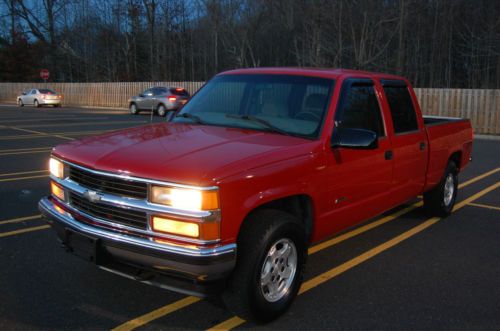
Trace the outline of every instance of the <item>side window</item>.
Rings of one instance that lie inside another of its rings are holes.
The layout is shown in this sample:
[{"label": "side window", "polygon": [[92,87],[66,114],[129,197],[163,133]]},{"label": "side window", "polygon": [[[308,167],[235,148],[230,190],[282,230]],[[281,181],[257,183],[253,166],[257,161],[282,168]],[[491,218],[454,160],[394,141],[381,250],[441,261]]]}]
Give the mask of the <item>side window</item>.
[{"label": "side window", "polygon": [[37,93],[36,90],[33,89],[31,92],[32,96],[33,95]]},{"label": "side window", "polygon": [[403,133],[418,130],[418,125],[412,100],[407,87],[405,86],[384,86],[384,91],[388,101],[389,105],[395,133]]},{"label": "side window", "polygon": [[142,94],[145,96],[152,96],[153,94],[153,90],[152,88],[150,89],[145,90]]},{"label": "side window", "polygon": [[156,96],[160,95],[165,94],[167,93],[167,89],[166,88],[162,88],[160,87],[158,88],[154,88],[153,91],[153,95]]},{"label": "side window", "polygon": [[373,85],[358,85],[355,84],[348,86],[346,91],[344,91],[342,104],[336,117],[337,128],[353,128],[370,130],[376,133],[379,138],[385,135],[382,117],[380,109]]}]

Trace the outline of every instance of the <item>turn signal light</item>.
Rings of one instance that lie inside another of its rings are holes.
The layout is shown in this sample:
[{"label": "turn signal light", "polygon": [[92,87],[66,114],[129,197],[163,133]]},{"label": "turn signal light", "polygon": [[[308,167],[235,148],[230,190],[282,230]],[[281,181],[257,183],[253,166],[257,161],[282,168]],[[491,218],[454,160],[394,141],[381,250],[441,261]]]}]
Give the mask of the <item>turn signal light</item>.
[{"label": "turn signal light", "polygon": [[220,222],[217,221],[213,222],[193,222],[176,220],[155,216],[153,216],[151,222],[151,227],[153,231],[163,233],[198,239],[207,241],[220,239]]},{"label": "turn signal light", "polygon": [[51,191],[52,195],[53,195],[61,200],[65,201],[65,193],[63,189],[58,185],[53,182],[51,182]]}]

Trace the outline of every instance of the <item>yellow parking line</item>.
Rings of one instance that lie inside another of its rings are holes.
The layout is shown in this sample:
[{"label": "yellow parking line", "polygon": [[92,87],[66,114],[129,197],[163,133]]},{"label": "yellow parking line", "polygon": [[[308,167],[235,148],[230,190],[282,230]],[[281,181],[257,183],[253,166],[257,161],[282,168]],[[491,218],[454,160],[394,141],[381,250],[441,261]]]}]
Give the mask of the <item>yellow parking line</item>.
[{"label": "yellow parking line", "polygon": [[485,208],[495,210],[500,210],[500,207],[483,204],[475,203],[469,203],[468,205],[474,206],[477,207]]},{"label": "yellow parking line", "polygon": [[24,151],[16,152],[0,153],[0,156],[16,155],[25,154],[44,153],[46,153],[51,151],[51,149],[44,149],[46,150],[42,150]]},{"label": "yellow parking line", "polygon": [[48,172],[48,170],[38,170],[34,171],[28,171],[22,172],[8,173],[0,174],[0,177],[13,176],[25,174],[39,173],[44,172]]},{"label": "yellow parking line", "polygon": [[6,149],[0,150],[0,153],[9,152],[26,151],[40,150],[45,149],[49,149],[53,147],[51,146],[47,146],[45,147],[28,148],[24,148]]},{"label": "yellow parking line", "polygon": [[5,237],[12,236],[16,235],[30,232],[37,231],[50,228],[50,226],[48,225],[41,225],[43,226],[39,226],[22,229],[8,232],[2,233],[0,233],[0,238]]},{"label": "yellow parking line", "polygon": [[[97,130],[81,131],[59,132],[55,133],[51,133],[51,135],[55,135],[74,136],[74,135],[95,134],[113,131],[117,129],[111,129],[109,130]],[[45,138],[48,136],[44,134],[30,134],[28,135],[16,135],[4,136],[0,136],[0,140],[13,140],[28,139],[41,138]]]},{"label": "yellow parking line", "polygon": [[30,179],[46,177],[48,177],[48,173],[47,175],[40,175],[32,176],[22,177],[10,178],[6,178],[0,179],[0,182],[5,182],[14,181]]},{"label": "yellow parking line", "polygon": [[[360,255],[309,280],[303,283],[299,291],[299,295],[304,293],[328,281],[341,274],[366,261],[411,237],[440,221],[443,218],[434,217],[425,221],[421,224],[397,236],[390,240],[371,249]],[[455,205],[453,212],[455,212],[471,202],[488,193],[500,187],[500,182],[498,182],[477,193]],[[230,330],[244,323],[246,321],[237,317],[233,317],[213,327],[212,330]]]},{"label": "yellow parking line", "polygon": [[61,117],[52,116],[49,118],[41,118],[19,119],[5,120],[1,119],[2,124],[23,123],[28,122],[32,122],[37,121],[35,122],[46,121],[68,120],[100,120],[109,119],[109,117],[92,117],[86,118],[76,117],[76,115],[71,116],[73,117],[65,117],[59,116]]},{"label": "yellow parking line", "polygon": [[148,323],[163,316],[178,310],[195,303],[202,299],[193,296],[189,296],[170,304],[165,306],[127,322],[111,330],[120,331],[132,330]]},{"label": "yellow parking line", "polygon": [[478,176],[471,179],[459,185],[459,189],[460,188],[467,186],[480,180],[491,175],[495,174],[495,173],[500,171],[500,167],[498,167],[494,169]]},{"label": "yellow parking line", "polygon": [[48,133],[32,130],[15,127],[9,126],[4,126],[6,127],[15,130],[31,133],[38,134],[44,136],[50,137],[54,137],[67,140],[74,140],[74,138],[66,137],[62,135]]},{"label": "yellow parking line", "polygon": [[19,217],[17,218],[0,221],[0,225],[16,223],[26,221],[37,219],[41,219],[41,215],[32,215],[34,216]]},{"label": "yellow parking line", "polygon": [[147,121],[130,121],[123,120],[119,121],[114,121],[84,122],[78,123],[56,124],[42,124],[20,125],[16,127],[23,128],[33,128],[54,127],[64,127],[73,126],[94,125],[101,125],[122,124],[144,124],[149,122]]},{"label": "yellow parking line", "polygon": [[[313,254],[323,249],[330,247],[350,238],[354,236],[362,233],[393,220],[402,215],[420,206],[421,206],[422,202],[418,202],[408,207],[403,209],[399,211],[389,215],[379,220],[348,232],[325,242],[323,242],[309,248],[308,253]],[[459,189],[465,187],[481,179],[491,175],[499,171],[500,167],[481,175],[480,175],[465,182],[459,185]],[[220,327],[220,329],[227,329],[227,325],[232,325],[234,322],[236,328],[239,324],[237,324],[239,317],[233,317],[233,318],[221,323],[213,328]],[[164,316],[165,315],[159,315],[157,318]]]}]

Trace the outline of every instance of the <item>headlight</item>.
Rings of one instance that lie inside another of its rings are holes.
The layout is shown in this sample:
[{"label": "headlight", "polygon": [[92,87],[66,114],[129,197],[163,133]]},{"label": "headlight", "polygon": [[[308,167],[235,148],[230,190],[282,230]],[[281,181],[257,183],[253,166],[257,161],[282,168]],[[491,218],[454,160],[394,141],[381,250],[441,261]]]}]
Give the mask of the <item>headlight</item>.
[{"label": "headlight", "polygon": [[52,158],[50,158],[49,165],[49,169],[51,174],[56,177],[62,179],[64,179],[64,164],[60,161],[56,159]]},{"label": "headlight", "polygon": [[151,191],[150,202],[171,206],[175,208],[192,211],[215,210],[219,208],[218,190],[202,190],[192,189],[176,188],[160,186],[152,186]]}]

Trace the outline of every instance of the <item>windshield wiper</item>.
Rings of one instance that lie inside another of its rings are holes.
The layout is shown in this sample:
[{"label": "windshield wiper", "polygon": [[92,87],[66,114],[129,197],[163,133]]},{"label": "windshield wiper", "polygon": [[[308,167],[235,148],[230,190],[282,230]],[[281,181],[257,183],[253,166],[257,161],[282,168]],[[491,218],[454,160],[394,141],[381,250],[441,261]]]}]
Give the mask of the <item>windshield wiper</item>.
[{"label": "windshield wiper", "polygon": [[177,118],[178,117],[190,119],[199,124],[206,125],[204,124],[208,124],[206,122],[202,120],[199,116],[191,114],[192,113],[180,113],[182,114],[177,114],[175,117]]},{"label": "windshield wiper", "polygon": [[257,123],[265,127],[270,131],[284,135],[291,136],[293,135],[275,126],[269,122],[263,119],[250,115],[248,115],[226,114],[225,116],[229,118],[233,118],[238,119],[245,120]]}]

